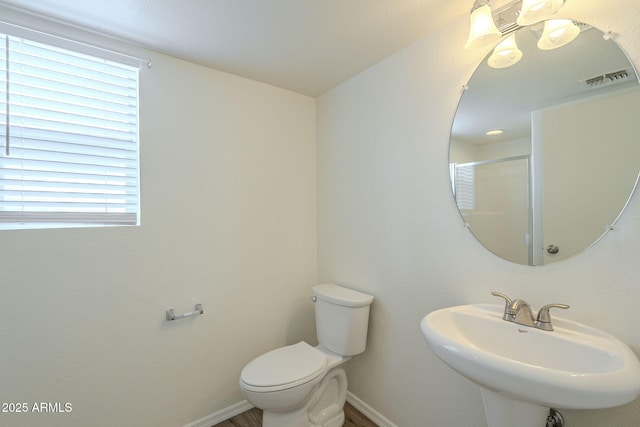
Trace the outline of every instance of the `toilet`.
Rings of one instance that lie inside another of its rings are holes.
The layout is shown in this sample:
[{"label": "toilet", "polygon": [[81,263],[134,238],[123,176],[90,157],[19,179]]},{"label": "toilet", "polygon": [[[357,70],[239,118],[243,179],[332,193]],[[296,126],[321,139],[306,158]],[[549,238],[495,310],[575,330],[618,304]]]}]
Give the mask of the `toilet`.
[{"label": "toilet", "polygon": [[303,341],[267,352],[248,363],[241,372],[240,387],[245,399],[254,406],[263,410],[263,427],[341,427],[345,419],[343,410],[347,393],[347,377],[342,365],[352,357],[365,351],[368,327],[369,311],[373,296],[333,284],[314,285],[312,299],[315,303],[316,331],[319,345],[314,347]]}]

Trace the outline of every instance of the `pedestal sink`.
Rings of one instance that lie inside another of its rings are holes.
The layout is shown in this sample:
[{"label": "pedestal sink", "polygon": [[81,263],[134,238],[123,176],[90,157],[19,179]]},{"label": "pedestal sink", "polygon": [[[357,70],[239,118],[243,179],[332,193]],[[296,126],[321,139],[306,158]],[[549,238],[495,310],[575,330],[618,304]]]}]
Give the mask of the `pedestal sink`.
[{"label": "pedestal sink", "polygon": [[629,347],[614,337],[597,329],[558,317],[553,318],[554,331],[545,331],[502,320],[504,306],[488,304],[472,304],[437,310],[424,317],[421,322],[421,330],[431,350],[448,365],[462,375],[480,385],[489,427],[545,427],[549,407],[573,409],[593,409],[613,407],[629,403],[640,395],[640,363]]}]

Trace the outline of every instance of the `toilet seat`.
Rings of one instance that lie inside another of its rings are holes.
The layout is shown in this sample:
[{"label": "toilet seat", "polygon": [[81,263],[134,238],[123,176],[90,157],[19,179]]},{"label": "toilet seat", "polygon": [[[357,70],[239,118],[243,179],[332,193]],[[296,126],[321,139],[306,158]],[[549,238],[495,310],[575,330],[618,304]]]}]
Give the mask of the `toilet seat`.
[{"label": "toilet seat", "polygon": [[247,390],[257,392],[271,392],[293,388],[311,381],[325,374],[327,367],[327,356],[303,341],[296,344],[279,348],[264,354],[251,361],[242,371],[240,378],[242,386]]}]

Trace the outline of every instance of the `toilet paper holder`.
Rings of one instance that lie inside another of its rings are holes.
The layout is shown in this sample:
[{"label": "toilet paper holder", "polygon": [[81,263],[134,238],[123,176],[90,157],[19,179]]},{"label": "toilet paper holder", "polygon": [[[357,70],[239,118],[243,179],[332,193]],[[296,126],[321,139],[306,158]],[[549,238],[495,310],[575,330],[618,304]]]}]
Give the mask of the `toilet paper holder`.
[{"label": "toilet paper holder", "polygon": [[202,304],[195,304],[195,310],[176,315],[173,309],[166,309],[166,321],[172,321],[176,320],[195,316],[200,315],[204,313],[203,309]]}]

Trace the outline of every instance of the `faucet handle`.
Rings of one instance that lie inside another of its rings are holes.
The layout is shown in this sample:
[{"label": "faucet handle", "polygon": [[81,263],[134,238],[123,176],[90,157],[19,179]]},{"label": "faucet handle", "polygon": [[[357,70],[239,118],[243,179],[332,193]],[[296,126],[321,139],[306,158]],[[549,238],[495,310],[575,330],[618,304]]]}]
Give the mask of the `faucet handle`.
[{"label": "faucet handle", "polygon": [[508,296],[504,294],[499,292],[494,291],[490,293],[495,296],[503,298],[505,301],[505,305],[503,317],[504,320],[508,320],[509,312],[511,306],[513,302]]},{"label": "faucet handle", "polygon": [[537,317],[536,323],[536,327],[548,331],[552,331],[553,327],[551,323],[551,319],[549,311],[552,308],[568,309],[571,306],[564,304],[549,304],[542,307],[539,311]]},{"label": "faucet handle", "polygon": [[503,298],[505,301],[505,308],[506,308],[511,305],[513,301],[508,296],[504,294],[499,292],[494,291],[490,293],[492,294],[492,295]]}]

